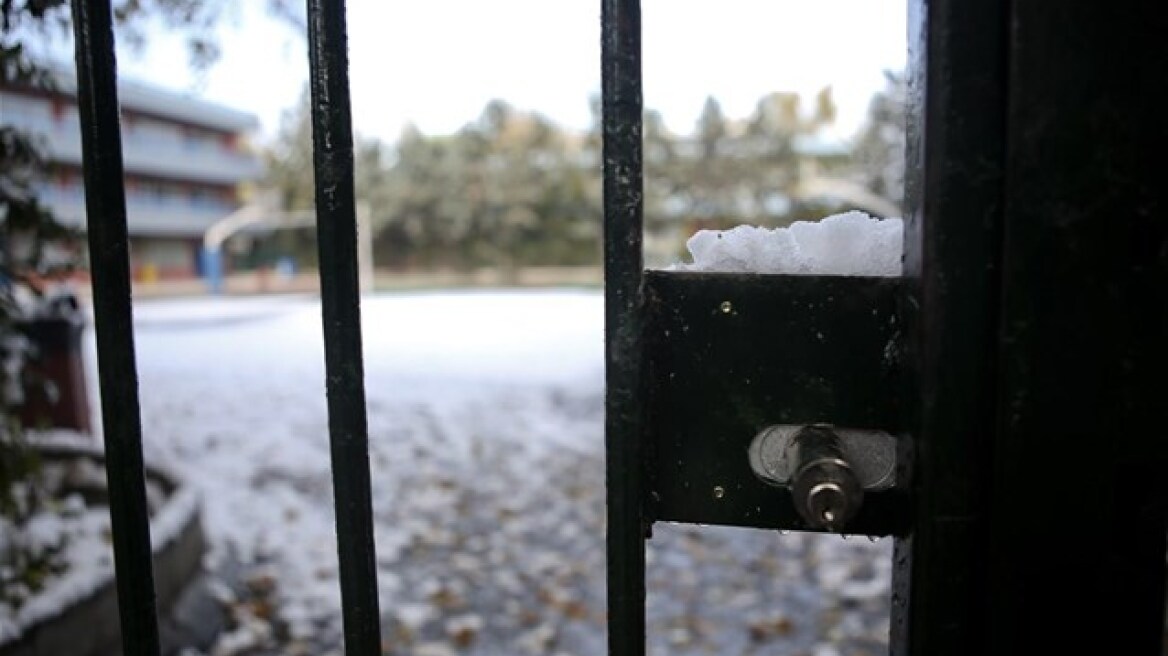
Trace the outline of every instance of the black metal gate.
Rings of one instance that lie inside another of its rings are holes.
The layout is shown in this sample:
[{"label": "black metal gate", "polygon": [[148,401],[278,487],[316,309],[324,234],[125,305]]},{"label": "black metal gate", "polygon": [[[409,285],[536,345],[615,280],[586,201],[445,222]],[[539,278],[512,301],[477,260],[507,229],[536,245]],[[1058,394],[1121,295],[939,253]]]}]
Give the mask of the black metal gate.
[{"label": "black metal gate", "polygon": [[[109,0],[76,0],[73,4],[85,177],[88,229],[104,435],[106,446],[115,561],[124,650],[127,656],[159,654],[159,646],[144,479],[132,320],[128,250],[111,7]],[[345,646],[347,654],[378,654],[381,646],[372,521],[360,315],[348,67],[344,2],[308,0],[314,162],[329,426],[336,511]]]},{"label": "black metal gate", "polygon": [[[897,654],[1159,653],[1164,615],[1165,549],[1164,471],[1168,425],[1168,221],[1159,152],[1168,150],[1162,112],[1149,99],[1165,96],[1168,23],[1152,3],[911,0],[911,106],[904,278],[645,273],[641,253],[642,175],[640,13],[638,0],[602,0],[605,218],[609,636],[612,655],[644,653],[645,541],[656,521],[896,535],[891,648]],[[125,654],[147,656],[159,653],[143,473],[111,10],[108,0],[73,1],[91,264],[119,604]],[[314,152],[328,396],[346,654],[380,653],[360,326],[344,0],[308,0]],[[818,488],[766,484],[753,472],[749,454],[755,437],[773,425],[791,427],[794,442],[814,451]],[[853,477],[837,439],[847,429],[895,435],[896,485],[868,489],[857,511]]]}]

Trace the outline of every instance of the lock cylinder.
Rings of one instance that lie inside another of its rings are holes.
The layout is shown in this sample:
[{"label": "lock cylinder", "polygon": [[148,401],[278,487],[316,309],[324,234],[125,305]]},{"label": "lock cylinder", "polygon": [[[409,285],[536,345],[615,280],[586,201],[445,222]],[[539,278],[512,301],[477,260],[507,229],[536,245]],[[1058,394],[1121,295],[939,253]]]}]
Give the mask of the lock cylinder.
[{"label": "lock cylinder", "polygon": [[788,457],[793,466],[790,487],[796,509],[804,520],[814,528],[838,532],[858,513],[863,501],[863,489],[844,455],[840,439],[830,425],[812,424],[801,429],[795,434],[788,445]]}]

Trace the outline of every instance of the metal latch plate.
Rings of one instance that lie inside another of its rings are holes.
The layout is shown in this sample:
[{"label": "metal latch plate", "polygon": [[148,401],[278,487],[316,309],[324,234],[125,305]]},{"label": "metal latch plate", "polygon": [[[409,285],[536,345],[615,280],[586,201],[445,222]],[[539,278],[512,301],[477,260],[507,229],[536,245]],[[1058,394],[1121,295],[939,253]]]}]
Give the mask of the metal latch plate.
[{"label": "metal latch plate", "polygon": [[[840,440],[841,448],[859,483],[864,490],[881,490],[893,487],[896,481],[896,437],[884,431],[863,429],[833,428]],[[783,487],[790,485],[795,465],[791,456],[789,448],[794,437],[805,426],[801,425],[774,425],[763,430],[754,439],[749,448],[749,459],[751,468],[758,477],[769,484]]]}]

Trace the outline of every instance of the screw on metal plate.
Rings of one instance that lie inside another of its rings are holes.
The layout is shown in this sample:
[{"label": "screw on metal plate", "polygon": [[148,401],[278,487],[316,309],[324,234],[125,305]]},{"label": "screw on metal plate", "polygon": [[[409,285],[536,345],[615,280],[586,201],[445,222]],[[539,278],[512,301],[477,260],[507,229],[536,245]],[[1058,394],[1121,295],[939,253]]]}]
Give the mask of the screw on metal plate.
[{"label": "screw on metal plate", "polygon": [[885,489],[895,485],[895,466],[896,444],[894,437],[881,431],[850,429],[838,429],[826,424],[814,424],[806,426],[780,425],[768,427],[756,436],[748,450],[751,468],[765,483],[790,488],[798,512],[812,527],[840,532],[858,511],[862,503],[864,491]]}]

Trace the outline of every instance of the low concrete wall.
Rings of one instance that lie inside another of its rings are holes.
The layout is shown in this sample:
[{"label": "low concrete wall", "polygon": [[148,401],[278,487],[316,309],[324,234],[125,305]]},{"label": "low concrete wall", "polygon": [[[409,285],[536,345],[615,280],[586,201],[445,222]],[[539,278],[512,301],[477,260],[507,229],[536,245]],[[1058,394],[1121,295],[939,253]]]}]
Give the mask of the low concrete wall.
[{"label": "low concrete wall", "polygon": [[[115,581],[111,578],[90,595],[65,609],[58,615],[42,621],[27,629],[17,641],[0,646],[0,656],[109,656],[120,653],[121,638]],[[200,514],[196,509],[174,537],[155,550],[153,564],[158,607],[161,618],[164,655],[175,653],[186,645],[186,638],[191,633],[172,617],[175,606],[199,576],[206,545]],[[101,454],[77,447],[52,447],[45,448],[45,457],[83,456],[101,460]],[[167,502],[173,501],[180,490],[177,479],[159,470],[151,468],[149,475],[162,481],[171,492]]]}]

